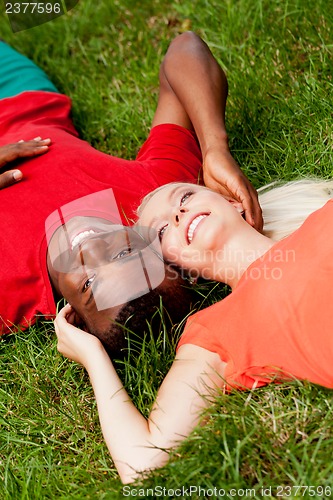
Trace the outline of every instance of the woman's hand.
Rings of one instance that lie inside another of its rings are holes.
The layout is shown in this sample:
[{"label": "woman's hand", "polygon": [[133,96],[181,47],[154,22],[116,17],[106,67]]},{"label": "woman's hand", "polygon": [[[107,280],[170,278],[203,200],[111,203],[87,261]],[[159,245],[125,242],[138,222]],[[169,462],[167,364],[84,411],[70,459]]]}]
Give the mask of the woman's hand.
[{"label": "woman's hand", "polygon": [[78,328],[73,325],[75,313],[69,304],[60,310],[54,322],[56,332],[58,340],[58,351],[66,357],[81,364],[86,368],[89,360],[93,359],[93,353],[104,349],[98,338]]},{"label": "woman's hand", "polygon": [[241,170],[239,166],[232,156],[227,146],[219,148],[214,148],[207,151],[204,158],[203,167],[203,176],[205,185],[210,188],[224,195],[231,196],[236,200],[242,203],[245,213],[245,217],[247,222],[261,232],[263,225],[262,212],[258,200],[258,196],[256,191],[250,182]]},{"label": "woman's hand", "polygon": [[[46,153],[52,140],[48,139],[42,140],[40,136],[30,141],[24,141],[22,140],[16,143],[10,144],[0,147],[0,169],[3,169],[9,163],[20,158],[24,158],[31,157]],[[2,189],[10,186],[21,180],[23,176],[21,171],[17,169],[8,170],[1,174],[0,175],[0,189]]]}]

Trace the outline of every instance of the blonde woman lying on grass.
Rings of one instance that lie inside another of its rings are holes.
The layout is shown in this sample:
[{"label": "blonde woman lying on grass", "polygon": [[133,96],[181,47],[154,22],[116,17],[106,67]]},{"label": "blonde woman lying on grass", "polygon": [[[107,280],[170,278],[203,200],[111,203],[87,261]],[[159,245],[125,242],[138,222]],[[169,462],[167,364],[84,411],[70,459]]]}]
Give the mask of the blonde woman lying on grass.
[{"label": "blonde woman lying on grass", "polygon": [[143,473],[166,464],[168,452],[189,434],[198,422],[202,410],[209,405],[215,393],[237,389],[252,389],[273,382],[294,379],[305,380],[328,387],[333,387],[332,357],[333,353],[333,318],[331,314],[333,267],[333,222],[332,182],[308,180],[262,191],[260,198],[265,223],[263,235],[244,220],[243,206],[231,197],[225,197],[202,186],[187,184],[171,184],[157,190],[147,197],[139,211],[138,231],[147,226],[153,234],[158,233],[164,258],[167,262],[193,275],[224,282],[231,287],[232,293],[225,299],[193,315],[188,319],[178,346],[175,359],[159,390],[148,420],[137,410],[125,390],[103,345],[96,337],[73,326],[75,311],[68,305],[59,313],[55,322],[59,352],[86,367],[94,390],[101,424],[106,443],[123,482],[131,482]]}]

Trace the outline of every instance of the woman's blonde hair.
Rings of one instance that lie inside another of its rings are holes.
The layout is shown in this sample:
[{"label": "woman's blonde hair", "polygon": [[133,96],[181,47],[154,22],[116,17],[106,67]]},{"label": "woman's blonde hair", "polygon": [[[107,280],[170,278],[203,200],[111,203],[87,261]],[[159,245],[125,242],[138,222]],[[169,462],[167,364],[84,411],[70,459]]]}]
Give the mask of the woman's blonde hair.
[{"label": "woman's blonde hair", "polygon": [[[310,214],[323,206],[329,199],[333,198],[333,180],[326,180],[315,178],[306,178],[284,183],[275,182],[258,189],[259,200],[262,210],[264,222],[263,233],[274,240],[278,241],[289,235],[301,226],[301,225]],[[143,198],[142,202],[137,211],[139,217],[149,200],[159,191],[166,187],[164,185],[151,192]]]},{"label": "woman's blonde hair", "polygon": [[262,210],[264,222],[263,234],[277,241],[289,235],[301,226],[301,225],[310,214],[323,206],[329,199],[333,198],[333,180],[327,180],[310,178],[292,181],[284,184],[273,183],[263,187],[258,190],[259,200]]}]

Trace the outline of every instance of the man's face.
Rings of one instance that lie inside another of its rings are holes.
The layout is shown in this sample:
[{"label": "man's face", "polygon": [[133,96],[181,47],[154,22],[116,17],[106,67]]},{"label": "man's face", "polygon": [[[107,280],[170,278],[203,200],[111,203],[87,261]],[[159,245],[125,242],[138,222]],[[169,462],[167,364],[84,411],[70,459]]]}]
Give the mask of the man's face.
[{"label": "man's face", "polygon": [[160,255],[158,237],[155,243],[148,245],[144,238],[131,228],[113,224],[107,220],[94,217],[74,217],[65,224],[57,229],[50,241],[48,248],[48,268],[52,283],[56,289],[73,307],[84,320],[98,328],[106,328],[111,319],[115,318],[122,305],[144,294],[157,287],[164,280],[164,265]]}]

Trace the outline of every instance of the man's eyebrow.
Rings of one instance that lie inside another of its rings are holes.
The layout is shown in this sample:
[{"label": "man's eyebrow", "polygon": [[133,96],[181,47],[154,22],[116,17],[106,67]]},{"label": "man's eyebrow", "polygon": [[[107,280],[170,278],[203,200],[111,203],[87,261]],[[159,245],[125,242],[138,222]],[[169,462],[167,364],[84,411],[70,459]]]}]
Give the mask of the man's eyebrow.
[{"label": "man's eyebrow", "polygon": [[85,302],[84,306],[86,307],[91,304],[94,298],[94,294],[96,293],[98,287],[101,285],[104,280],[105,279],[101,278],[100,279],[96,277],[96,282],[95,282],[92,284],[90,294],[87,301]]}]

